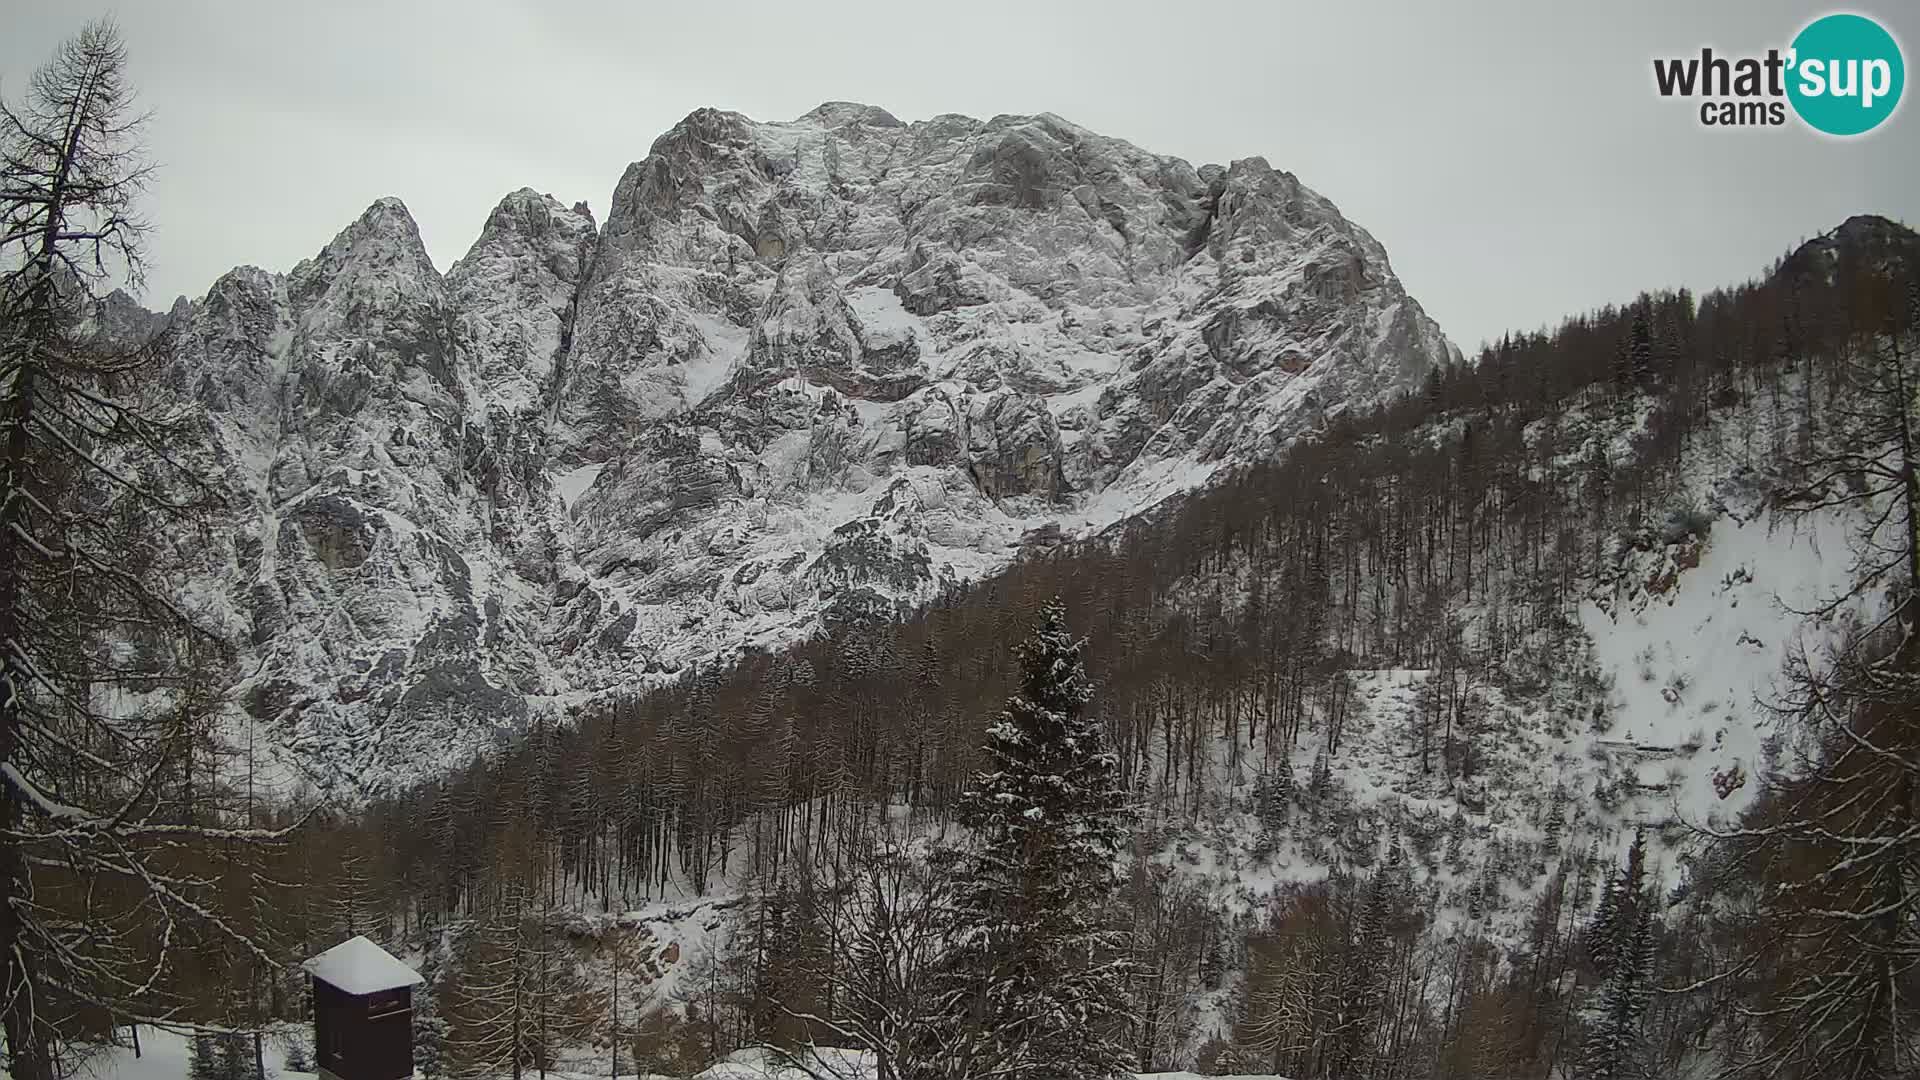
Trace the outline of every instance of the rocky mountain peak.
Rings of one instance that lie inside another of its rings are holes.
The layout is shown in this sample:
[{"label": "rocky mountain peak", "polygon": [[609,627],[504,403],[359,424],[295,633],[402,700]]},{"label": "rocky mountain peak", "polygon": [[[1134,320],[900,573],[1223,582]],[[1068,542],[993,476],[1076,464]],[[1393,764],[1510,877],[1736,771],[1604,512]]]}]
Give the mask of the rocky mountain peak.
[{"label": "rocky mountain peak", "polygon": [[446,282],[461,341],[470,354],[477,398],[485,409],[500,408],[511,412],[548,408],[557,370],[568,345],[575,296],[590,269],[597,236],[596,222],[584,203],[568,208],[552,197],[524,187],[505,196],[489,216],[476,243],[447,273]]},{"label": "rocky mountain peak", "polygon": [[297,265],[288,276],[295,302],[311,302],[345,279],[351,289],[362,282],[404,286],[410,282],[437,283],[440,277],[427,254],[416,223],[401,199],[386,196],[373,202],[354,223],[341,231],[318,255]]},{"label": "rocky mountain peak", "polygon": [[862,126],[880,128],[898,128],[907,126],[885,109],[877,106],[843,101],[824,102],[799,118],[798,123],[811,123],[826,128],[839,128],[853,126]]},{"label": "rocky mountain peak", "polygon": [[[575,243],[583,236],[592,237],[597,229],[592,213],[585,203],[576,203],[569,209],[552,195],[540,193],[529,187],[523,187],[504,196],[487,218],[468,256],[490,249],[513,245],[516,240],[539,246],[555,232],[564,234],[568,243]],[[569,271],[577,274],[577,267]]]},{"label": "rocky mountain peak", "polygon": [[1789,275],[1829,275],[1835,272],[1843,256],[1884,267],[1896,263],[1904,263],[1910,267],[1920,263],[1920,235],[1905,225],[1880,215],[1862,214],[1849,217],[1838,226],[1803,243],[1782,262],[1778,272]]},{"label": "rocky mountain peak", "polygon": [[208,406],[238,499],[223,589],[259,655],[242,693],[299,764],[351,784],[419,775],[547,713],[752,645],[777,646],[848,618],[885,617],[1009,561],[1030,534],[1087,535],[1229,468],[1273,454],[1332,412],[1400,393],[1457,353],[1396,280],[1379,244],[1295,178],[1254,157],[1200,169],[1047,115],[902,121],[876,106],[833,101],[784,123],[702,108],[673,126],[618,181],[606,221],[528,187],[505,195],[444,279],[433,268],[403,203],[384,198],[287,276],[237,269],[192,307],[179,385]]}]

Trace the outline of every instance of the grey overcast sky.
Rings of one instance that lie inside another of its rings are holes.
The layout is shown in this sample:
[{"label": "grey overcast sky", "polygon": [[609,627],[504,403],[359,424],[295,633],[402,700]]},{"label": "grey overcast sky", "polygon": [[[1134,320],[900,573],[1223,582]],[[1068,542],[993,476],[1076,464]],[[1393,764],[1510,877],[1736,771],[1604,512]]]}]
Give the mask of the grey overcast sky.
[{"label": "grey overcast sky", "polygon": [[[1241,2],[970,0],[962,4],[473,0],[0,0],[0,88],[11,97],[58,42],[94,14],[115,13],[128,36],[133,76],[154,116],[148,141],[161,170],[148,207],[156,226],[147,305],[162,308],[181,292],[198,297],[225,270],[243,262],[281,271],[313,253],[379,195],[405,200],[442,271],[463,254],[501,194],[524,185],[589,205],[603,221],[619,173],[677,120],[701,105],[736,109],[758,119],[791,119],[827,99],[877,103],[902,118],[1047,112],[1197,164],[1260,154],[1327,196],[1384,243],[1404,284],[1462,347],[1660,286],[1710,287],[1752,277],[1790,245],[1864,211],[1920,225],[1920,107],[1909,101],[1875,134],[1850,141],[1826,140],[1800,127],[1706,130],[1691,105],[1655,95],[1651,58],[1782,46],[1826,5],[1758,0],[1704,4]],[[1846,7],[1876,17],[1902,41],[1910,68],[1920,43],[1920,5],[1884,0]]]}]

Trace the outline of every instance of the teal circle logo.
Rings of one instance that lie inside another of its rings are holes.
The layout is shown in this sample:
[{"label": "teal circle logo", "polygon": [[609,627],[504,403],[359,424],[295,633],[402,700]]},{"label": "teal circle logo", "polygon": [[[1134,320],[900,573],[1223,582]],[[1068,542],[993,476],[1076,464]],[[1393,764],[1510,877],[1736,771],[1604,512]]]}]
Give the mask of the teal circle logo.
[{"label": "teal circle logo", "polygon": [[1823,16],[1804,27],[1792,41],[1787,93],[1794,110],[1810,127],[1829,135],[1850,136],[1869,132],[1891,116],[1899,102],[1904,86],[1904,64],[1900,48],[1892,35],[1874,20],[1856,14],[1842,13]]}]

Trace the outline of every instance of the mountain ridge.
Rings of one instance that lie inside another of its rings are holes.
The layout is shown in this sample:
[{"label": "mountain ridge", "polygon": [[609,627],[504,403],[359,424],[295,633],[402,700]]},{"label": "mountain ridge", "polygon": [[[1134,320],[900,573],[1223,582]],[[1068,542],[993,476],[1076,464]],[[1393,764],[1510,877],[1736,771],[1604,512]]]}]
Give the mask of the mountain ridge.
[{"label": "mountain ridge", "polygon": [[209,457],[238,498],[231,549],[208,559],[231,621],[257,656],[238,692],[254,722],[279,736],[294,770],[368,789],[427,775],[544,715],[747,648],[798,640],[841,618],[893,615],[1013,558],[1029,535],[1085,535],[1235,465],[1264,458],[1343,411],[1403,393],[1459,353],[1398,283],[1379,243],[1320,196],[1257,157],[1197,168],[1045,115],[900,121],[874,106],[829,102],[790,122],[698,109],[661,136],[621,177],[606,220],[525,187],[503,197],[467,253],[439,274],[403,201],[384,196],[313,256],[283,274],[238,267],[173,315],[183,341],[171,383],[209,418]]}]

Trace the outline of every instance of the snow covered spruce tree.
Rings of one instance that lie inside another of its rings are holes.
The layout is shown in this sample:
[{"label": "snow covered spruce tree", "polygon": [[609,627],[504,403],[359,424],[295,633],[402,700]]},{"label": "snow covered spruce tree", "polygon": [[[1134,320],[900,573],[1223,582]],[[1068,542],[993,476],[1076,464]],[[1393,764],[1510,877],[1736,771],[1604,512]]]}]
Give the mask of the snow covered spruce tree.
[{"label": "snow covered spruce tree", "polygon": [[1063,1080],[1104,1080],[1127,1073],[1132,1063],[1127,1049],[1129,965],[1120,935],[1106,925],[1107,906],[1118,885],[1115,859],[1126,836],[1127,811],[1116,758],[1086,706],[1093,692],[1081,658],[1082,643],[1069,633],[1064,605],[1056,599],[1045,604],[1031,636],[1017,651],[1024,684],[990,730],[985,749],[992,763],[962,793],[958,817],[973,839],[970,847],[954,856],[956,877],[949,951],[941,966],[943,1019],[936,1027],[943,1054],[938,1059],[955,1078],[1038,1077]]},{"label": "snow covered spruce tree", "polygon": [[1645,830],[1639,826],[1629,850],[1626,864],[1619,873],[1604,883],[1587,936],[1588,953],[1596,972],[1603,978],[1610,976],[1617,961],[1627,954],[1640,909],[1648,903],[1645,870]]},{"label": "snow covered spruce tree", "polygon": [[256,1070],[245,1036],[235,1033],[225,1033],[217,1035],[203,1033],[195,1036],[189,1050],[187,1080],[254,1080]]},{"label": "snow covered spruce tree", "polygon": [[1656,931],[1653,896],[1644,879],[1645,832],[1637,831],[1625,868],[1607,884],[1589,936],[1589,952],[1604,977],[1591,1017],[1579,1075],[1585,1080],[1624,1080],[1648,1075],[1649,1050],[1642,1026],[1654,992]]},{"label": "snow covered spruce tree", "polygon": [[21,99],[0,103],[0,542],[0,884],[0,1028],[14,1080],[50,1079],[63,1046],[100,1026],[168,1012],[185,1002],[166,994],[176,949],[233,949],[255,961],[269,961],[215,906],[221,861],[236,848],[281,835],[219,826],[217,815],[196,802],[193,747],[207,736],[210,712],[193,688],[218,681],[227,650],[173,597],[172,575],[202,542],[208,489],[172,451],[175,419],[151,404],[156,343],[109,343],[90,326],[102,288],[116,275],[138,281],[144,228],[133,208],[150,170],[136,148],[138,127],[121,39],[111,22],[84,27],[32,76]]},{"label": "snow covered spruce tree", "polygon": [[1390,842],[1387,863],[1370,878],[1355,933],[1345,959],[1334,1040],[1330,1050],[1329,1075],[1336,1078],[1365,1077],[1374,1071],[1380,1015],[1387,996],[1393,925],[1402,917],[1412,887],[1403,849],[1397,837]]}]

